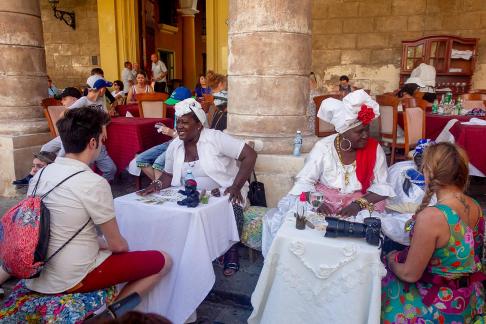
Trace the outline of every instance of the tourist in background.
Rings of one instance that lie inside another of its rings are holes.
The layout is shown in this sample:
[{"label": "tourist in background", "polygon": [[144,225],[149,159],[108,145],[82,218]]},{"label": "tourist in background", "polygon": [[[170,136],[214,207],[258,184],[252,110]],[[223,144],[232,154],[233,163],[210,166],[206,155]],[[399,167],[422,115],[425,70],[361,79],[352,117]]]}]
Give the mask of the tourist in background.
[{"label": "tourist in background", "polygon": [[160,60],[159,59],[158,55],[154,53],[154,54],[151,55],[152,67],[152,82],[154,82],[154,91],[157,92],[167,92],[167,68],[165,64]]},{"label": "tourist in background", "polygon": [[122,77],[123,85],[122,90],[126,88],[125,93],[135,84],[136,75],[133,75],[132,71],[133,67],[132,68],[132,63],[128,61],[127,60],[124,64],[124,68],[122,71]]},{"label": "tourist in background", "polygon": [[343,97],[352,92],[354,90],[349,82],[349,78],[345,75],[342,75],[339,79],[340,83],[339,84],[339,92],[341,95]]},{"label": "tourist in background", "polygon": [[124,85],[122,81],[120,80],[115,80],[113,83],[113,89],[114,89],[111,93],[114,98],[115,98],[115,103],[114,101],[115,106],[118,105],[124,104],[125,100],[125,96]]},{"label": "tourist in background", "polygon": [[51,78],[48,76],[47,75],[48,81],[48,97],[50,98],[54,98],[59,99],[57,98],[58,96],[60,91],[59,90],[53,83]]},{"label": "tourist in background", "polygon": [[137,72],[136,83],[136,84],[131,87],[130,88],[128,92],[127,102],[131,103],[132,102],[136,102],[136,95],[138,94],[149,93],[155,92],[154,91],[150,85],[147,80],[147,76],[145,72],[141,70]]},{"label": "tourist in background", "polygon": [[[480,205],[473,199],[465,194],[468,183],[468,159],[466,154],[461,148],[449,143],[440,143],[428,147],[424,154],[423,165],[426,187],[424,197],[409,227],[411,231],[411,244],[409,248],[400,252],[393,251],[386,255],[388,274],[382,281],[382,322],[389,323],[415,321],[419,322],[462,323],[479,323],[484,313],[484,288],[482,283],[486,278],[482,271],[481,261],[483,249],[484,228],[485,224]],[[429,203],[434,195],[438,198],[434,206],[428,207]]]},{"label": "tourist in background", "polygon": [[195,90],[195,94],[196,98],[200,98],[203,97],[204,94],[210,94],[211,92],[211,88],[207,86],[207,82],[206,77],[204,74],[200,74],[199,77],[198,83],[196,85]]},{"label": "tourist in background", "polygon": [[12,185],[13,184],[17,186],[24,186],[29,185],[29,182],[38,171],[47,165],[53,163],[56,157],[56,154],[52,152],[42,151],[39,152],[34,154],[34,158],[32,163],[32,167],[30,173],[25,177],[21,179],[13,181]]},{"label": "tourist in background", "polygon": [[227,77],[221,74],[215,73],[209,70],[206,76],[208,86],[212,89],[213,102],[209,109],[209,113],[211,120],[211,128],[216,129],[222,131],[226,129],[227,125],[227,104],[228,100],[227,81]]}]

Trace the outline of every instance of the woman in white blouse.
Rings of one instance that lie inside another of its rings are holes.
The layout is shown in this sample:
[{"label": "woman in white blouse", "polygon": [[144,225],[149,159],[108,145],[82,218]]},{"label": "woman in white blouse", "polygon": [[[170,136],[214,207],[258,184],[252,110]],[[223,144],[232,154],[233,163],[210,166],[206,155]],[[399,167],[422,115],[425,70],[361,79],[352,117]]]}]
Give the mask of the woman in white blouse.
[{"label": "woman in white blouse", "polygon": [[[177,120],[177,129],[178,136],[169,146],[166,152],[165,168],[160,178],[155,180],[139,194],[145,195],[172,186],[176,187],[183,185],[187,171],[191,170],[200,190],[204,189],[211,190],[218,188],[224,188],[224,195],[229,195],[229,200],[233,203],[238,229],[240,236],[243,223],[243,207],[248,190],[247,182],[254,167],[257,155],[255,151],[241,140],[232,137],[218,130],[208,129],[206,115],[201,106],[195,99],[189,98],[175,104],[175,113]],[[231,277],[239,268],[238,252],[234,245],[224,256],[224,274]]]},{"label": "woman in white blouse", "polygon": [[302,193],[319,192],[323,193],[323,201],[317,211],[326,214],[337,214],[345,217],[354,216],[364,209],[375,209],[380,211],[384,209],[384,199],[395,196],[393,188],[387,183],[387,169],[386,156],[377,141],[369,137],[370,122],[379,115],[379,105],[363,90],[357,90],[344,97],[342,101],[332,98],[326,99],[322,102],[317,117],[334,125],[337,133],[327,137],[317,142],[307,158],[304,168],[297,175],[295,184],[288,194],[279,203],[279,211],[270,218],[265,219],[263,240],[264,250],[269,247],[272,239],[282,222],[285,213],[294,206],[298,196]]}]

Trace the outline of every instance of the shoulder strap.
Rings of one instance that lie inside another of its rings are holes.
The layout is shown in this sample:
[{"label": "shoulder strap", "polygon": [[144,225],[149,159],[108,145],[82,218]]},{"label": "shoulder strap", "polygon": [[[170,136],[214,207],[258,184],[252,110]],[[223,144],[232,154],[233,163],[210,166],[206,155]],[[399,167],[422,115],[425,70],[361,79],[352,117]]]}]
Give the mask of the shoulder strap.
[{"label": "shoulder strap", "polygon": [[87,226],[91,219],[90,217],[87,222],[68,240],[59,248],[49,257],[46,259],[45,264],[46,264],[57,254],[69,243]]},{"label": "shoulder strap", "polygon": [[41,172],[36,183],[32,193],[32,196],[35,196],[39,182],[44,171],[47,167],[47,166],[43,168],[42,168]]},{"label": "shoulder strap", "polygon": [[66,181],[71,178],[78,174],[79,174],[85,171],[86,170],[81,170],[83,171],[79,171],[69,176],[60,182],[50,190],[46,193],[43,196],[42,194],[41,200],[43,199],[50,193],[55,189],[65,182]]}]

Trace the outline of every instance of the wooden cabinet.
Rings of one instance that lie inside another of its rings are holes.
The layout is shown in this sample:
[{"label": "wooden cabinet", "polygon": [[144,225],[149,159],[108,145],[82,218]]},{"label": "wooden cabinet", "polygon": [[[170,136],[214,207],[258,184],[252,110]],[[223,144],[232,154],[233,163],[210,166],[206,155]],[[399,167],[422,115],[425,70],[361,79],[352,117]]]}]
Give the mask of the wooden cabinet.
[{"label": "wooden cabinet", "polygon": [[475,38],[463,38],[455,36],[445,35],[439,36],[428,36],[420,39],[407,41],[402,41],[402,56],[400,76],[400,86],[402,86],[411,73],[413,69],[421,63],[432,65],[436,68],[436,89],[445,88],[450,88],[455,95],[469,92],[472,86],[471,82],[474,71],[477,58],[477,46],[479,39]]}]

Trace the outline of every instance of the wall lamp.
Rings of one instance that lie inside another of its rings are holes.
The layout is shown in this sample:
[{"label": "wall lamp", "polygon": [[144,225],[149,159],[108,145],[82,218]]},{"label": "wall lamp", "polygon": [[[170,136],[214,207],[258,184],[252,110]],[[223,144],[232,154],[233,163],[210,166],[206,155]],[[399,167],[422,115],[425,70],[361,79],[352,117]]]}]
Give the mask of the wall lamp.
[{"label": "wall lamp", "polygon": [[59,0],[49,0],[50,5],[51,4],[53,11],[54,17],[62,21],[74,30],[76,29],[75,15],[74,11],[70,12],[65,11],[56,9],[58,4],[59,4]]}]

